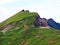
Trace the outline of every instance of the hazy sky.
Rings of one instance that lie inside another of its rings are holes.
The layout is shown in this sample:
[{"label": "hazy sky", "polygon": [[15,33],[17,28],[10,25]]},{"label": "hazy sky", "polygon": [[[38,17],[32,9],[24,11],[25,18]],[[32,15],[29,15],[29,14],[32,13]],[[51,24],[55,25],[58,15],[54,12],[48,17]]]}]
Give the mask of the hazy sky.
[{"label": "hazy sky", "polygon": [[38,12],[41,17],[44,17],[48,19],[49,18],[53,18],[56,22],[60,22],[60,0],[1,0],[0,3],[0,22],[1,22],[5,20],[13,15],[19,11],[23,9],[27,10],[25,9],[27,9],[31,11]]}]

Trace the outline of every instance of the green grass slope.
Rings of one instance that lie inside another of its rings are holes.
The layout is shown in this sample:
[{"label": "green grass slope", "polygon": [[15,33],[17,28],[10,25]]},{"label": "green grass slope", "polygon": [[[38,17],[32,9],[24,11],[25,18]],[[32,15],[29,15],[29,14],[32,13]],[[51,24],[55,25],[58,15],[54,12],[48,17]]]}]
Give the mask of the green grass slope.
[{"label": "green grass slope", "polygon": [[17,21],[29,16],[35,16],[39,15],[35,12],[31,12],[25,11],[21,11],[19,12],[13,16],[6,20],[1,23],[0,22],[0,27],[4,26],[12,22]]},{"label": "green grass slope", "polygon": [[[36,27],[34,26],[34,21],[35,21],[37,15],[38,15],[37,13],[20,12],[19,14],[16,15],[8,19],[6,21],[0,24],[4,24],[3,26],[10,23],[16,23],[15,26],[12,28],[7,30],[5,33],[0,31],[0,45],[60,45],[60,30],[52,29],[52,28],[41,28],[41,27]],[[25,15],[27,15],[25,16]],[[19,18],[17,19],[17,18]],[[21,14],[20,13],[21,13]],[[16,18],[17,17],[17,18]],[[21,20],[21,21],[20,21]],[[5,23],[5,24],[4,23]]]},{"label": "green grass slope", "polygon": [[0,32],[0,45],[60,45],[60,31],[58,30],[53,29],[41,28],[35,28],[31,27],[29,28],[25,28],[27,29],[21,28],[17,29],[10,31],[12,30],[9,30],[4,34]]}]

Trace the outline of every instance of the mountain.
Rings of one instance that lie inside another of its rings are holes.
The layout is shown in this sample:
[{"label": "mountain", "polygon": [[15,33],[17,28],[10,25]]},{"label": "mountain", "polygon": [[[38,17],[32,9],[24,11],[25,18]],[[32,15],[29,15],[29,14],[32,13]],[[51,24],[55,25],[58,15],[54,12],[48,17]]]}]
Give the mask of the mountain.
[{"label": "mountain", "polygon": [[[19,12],[13,16],[4,21],[5,22],[0,23],[0,45],[60,45],[60,30],[58,30],[50,27],[52,26],[48,25],[48,22],[50,25],[49,21],[51,20],[45,18],[41,18],[38,13],[34,12],[30,12],[27,10],[23,10]],[[57,24],[59,24],[58,22]],[[53,21],[53,20],[52,19],[52,21]]]},{"label": "mountain", "polygon": [[4,26],[15,21],[18,21],[24,18],[30,16],[34,16],[39,14],[35,12],[30,12],[27,10],[25,11],[23,10],[17,13],[13,16],[6,20],[1,23],[0,22],[0,27]]}]

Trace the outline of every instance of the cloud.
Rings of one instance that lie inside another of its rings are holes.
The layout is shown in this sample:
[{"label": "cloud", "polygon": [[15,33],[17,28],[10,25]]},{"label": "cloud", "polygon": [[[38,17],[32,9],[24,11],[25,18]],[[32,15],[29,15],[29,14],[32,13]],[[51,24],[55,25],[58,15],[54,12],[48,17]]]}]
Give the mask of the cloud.
[{"label": "cloud", "polygon": [[16,2],[18,0],[2,0],[0,1],[0,5],[1,5],[11,2]]}]

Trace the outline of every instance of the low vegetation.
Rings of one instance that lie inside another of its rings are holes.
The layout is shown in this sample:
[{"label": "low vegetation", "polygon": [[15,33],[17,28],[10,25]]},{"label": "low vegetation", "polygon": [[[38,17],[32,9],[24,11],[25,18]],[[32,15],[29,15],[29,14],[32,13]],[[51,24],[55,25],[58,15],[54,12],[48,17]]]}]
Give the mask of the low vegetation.
[{"label": "low vegetation", "polygon": [[[3,30],[3,32],[0,27],[0,45],[60,45],[60,30],[58,30],[51,28],[44,28],[40,26],[39,27],[35,27],[34,24],[35,19],[38,14],[37,13],[33,13],[32,11],[32,13],[28,12],[28,9],[25,13],[24,11],[24,10],[20,12],[10,18],[3,22],[2,22],[0,26],[1,26],[1,27],[6,25],[9,24],[14,24],[12,28],[7,29],[7,31]],[[7,25],[6,29],[8,27]],[[4,31],[5,31],[5,32],[4,33]]]}]

